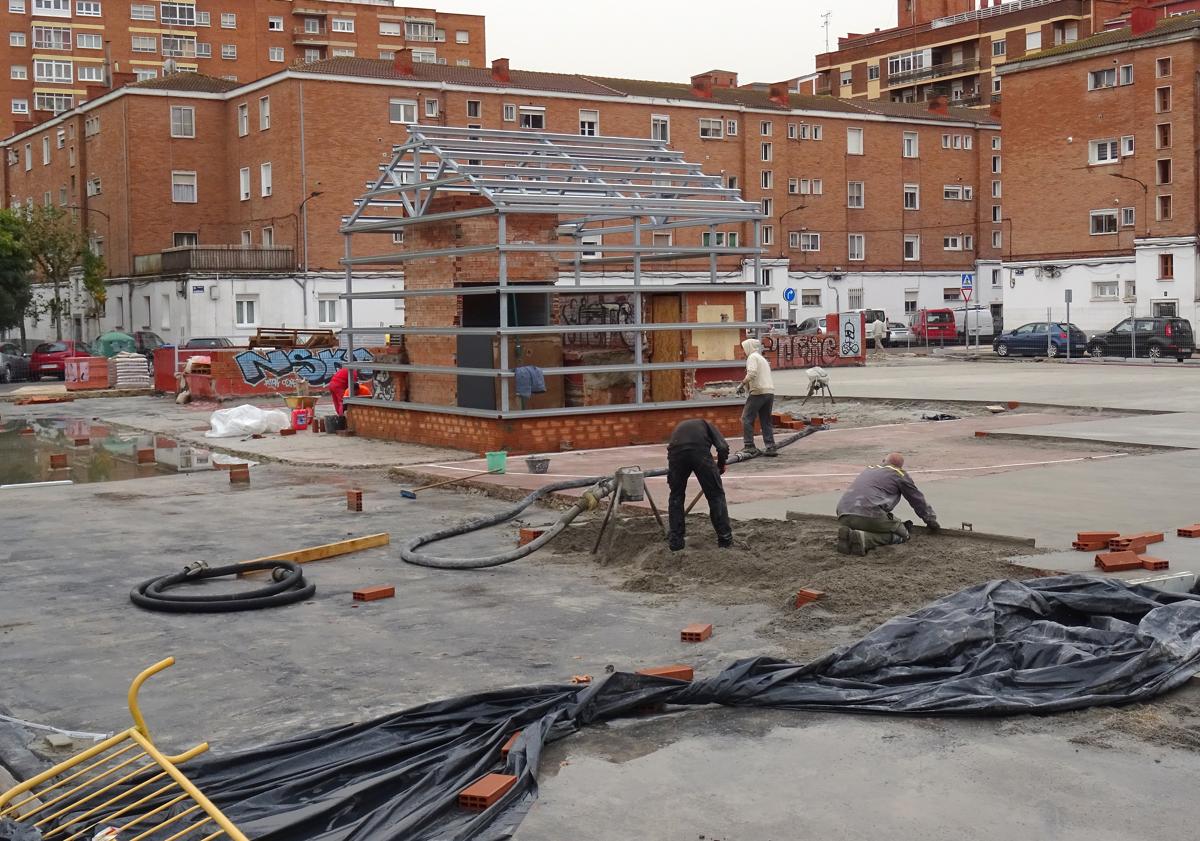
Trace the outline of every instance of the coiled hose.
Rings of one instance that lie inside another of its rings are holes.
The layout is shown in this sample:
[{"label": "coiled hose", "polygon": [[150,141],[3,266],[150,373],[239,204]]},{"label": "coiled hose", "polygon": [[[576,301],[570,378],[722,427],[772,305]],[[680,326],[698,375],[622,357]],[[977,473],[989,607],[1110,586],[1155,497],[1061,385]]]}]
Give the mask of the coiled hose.
[{"label": "coiled hose", "polygon": [[[503,565],[523,558],[550,542],[583,512],[595,509],[604,498],[614,491],[614,478],[610,476],[596,476],[562,481],[546,485],[532,492],[513,506],[495,514],[467,521],[410,539],[401,548],[401,559],[410,564],[439,569],[461,570],[486,568]],[[531,542],[498,554],[478,558],[460,557],[441,557],[417,551],[425,546],[511,521],[533,504],[552,492],[589,487],[574,505],[567,509],[556,523]],[[776,448],[786,447],[826,427],[814,427],[810,426],[780,441]],[[727,461],[730,466],[759,456],[742,451],[731,455]],[[667,475],[667,468],[645,471],[647,478]]]},{"label": "coiled hose", "polygon": [[[305,580],[300,565],[289,561],[257,561],[209,568],[205,563],[194,563],[179,572],[150,579],[136,586],[129,595],[135,605],[153,611],[177,613],[215,613],[251,610],[285,605],[307,599],[315,593],[315,586]],[[204,580],[260,570],[272,570],[273,583],[257,589],[231,593],[204,595],[188,595],[166,592],[171,588]]]}]

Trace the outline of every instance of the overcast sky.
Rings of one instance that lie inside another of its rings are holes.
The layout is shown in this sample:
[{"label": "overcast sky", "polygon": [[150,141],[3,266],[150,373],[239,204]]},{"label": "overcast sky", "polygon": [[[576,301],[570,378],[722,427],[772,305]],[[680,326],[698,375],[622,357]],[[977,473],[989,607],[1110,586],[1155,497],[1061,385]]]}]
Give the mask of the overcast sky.
[{"label": "overcast sky", "polygon": [[487,18],[487,58],[508,57],[514,68],[684,82],[693,74],[715,68],[737,71],[740,82],[784,80],[813,71],[814,56],[825,49],[821,13],[831,11],[830,44],[836,48],[837,35],[895,26],[896,0],[777,0],[773,2],[697,0],[576,0],[572,2],[541,0],[440,0],[435,6],[439,11],[484,14]]}]

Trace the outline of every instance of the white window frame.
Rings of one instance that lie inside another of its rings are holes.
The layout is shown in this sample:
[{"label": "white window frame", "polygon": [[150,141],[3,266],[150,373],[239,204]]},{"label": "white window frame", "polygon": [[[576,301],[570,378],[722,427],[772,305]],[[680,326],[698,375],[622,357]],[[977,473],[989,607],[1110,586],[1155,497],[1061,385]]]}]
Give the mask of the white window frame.
[{"label": "white window frame", "polygon": [[541,106],[533,106],[523,105],[518,107],[519,127],[525,129],[541,131],[545,131],[546,121],[546,108]]},{"label": "white window frame", "polygon": [[25,14],[26,10],[26,5],[25,0],[9,0],[8,5],[8,10],[10,14]]},{"label": "white window frame", "polygon": [[260,97],[258,101],[258,124],[259,131],[268,131],[271,127],[271,106],[269,95]]},{"label": "white window frame", "polygon": [[270,31],[284,32],[284,18],[281,16],[269,16],[267,30]]},{"label": "white window frame", "polygon": [[94,33],[76,32],[76,48],[80,49],[99,50],[103,49],[103,41],[102,36],[98,33]]},{"label": "white window frame", "polygon": [[195,5],[190,3],[161,2],[159,10],[160,22],[167,26],[176,26],[190,28],[195,27]]},{"label": "white window frame", "polygon": [[760,174],[760,188],[766,190],[773,189],[773,170],[763,170]]},{"label": "white window frame", "polygon": [[243,167],[239,169],[239,196],[241,201],[248,201],[250,197],[250,167]]},{"label": "white window frame", "polygon": [[275,229],[273,225],[269,225],[262,228],[260,234],[260,242],[263,247],[273,247],[275,244]]},{"label": "white window frame", "polygon": [[28,69],[27,65],[10,65],[10,79],[19,80],[28,80]]},{"label": "white window frame", "polygon": [[[920,211],[920,184],[903,184],[902,193],[902,206],[905,211]],[[910,194],[913,198],[913,204],[909,207],[909,198]]]},{"label": "white window frame", "polygon": [[240,329],[259,327],[259,295],[236,295],[234,300],[235,316],[235,326]]},{"label": "white window frame", "polygon": [[248,103],[244,102],[238,104],[236,109],[237,119],[237,132],[239,137],[246,137],[249,133],[249,120]]},{"label": "white window frame", "polygon": [[29,115],[29,102],[27,98],[15,98],[11,100],[11,113],[16,114]]},{"label": "white window frame", "polygon": [[467,99],[466,102],[466,116],[471,119],[478,119],[482,118],[482,100]]},{"label": "white window frame", "polygon": [[227,29],[237,29],[237,17],[236,13],[222,12],[220,19],[220,28]]},{"label": "white window frame", "polygon": [[1003,244],[1002,232],[998,230],[992,232],[992,247],[995,249],[1001,249]]},{"label": "white window frame", "polygon": [[846,207],[852,209],[865,209],[865,181],[849,181],[847,184],[847,192]]},{"label": "white window frame", "polygon": [[175,138],[196,138],[195,115],[195,108],[191,106],[179,106],[171,105],[170,110],[170,137]]},{"label": "white window frame", "polygon": [[268,61],[277,63],[281,63],[285,61],[285,52],[283,47],[271,46],[268,49]]},{"label": "white window frame", "polygon": [[725,121],[721,118],[699,118],[698,125],[698,133],[700,138],[705,139],[723,139],[724,133]]},{"label": "white window frame", "polygon": [[354,25],[355,23],[353,18],[348,18],[332,17],[330,21],[330,32],[353,33],[355,29]]},{"label": "white window frame", "polygon": [[133,3],[130,8],[130,19],[142,21],[155,21],[157,18],[157,9],[153,4]]},{"label": "white window frame", "polygon": [[665,143],[670,143],[670,117],[667,115],[651,114],[651,130],[650,135],[651,139],[658,140]]},{"label": "white window frame", "polygon": [[904,235],[903,242],[903,260],[907,262],[915,262],[920,260],[920,235]]},{"label": "white window frame", "polygon": [[725,127],[725,133],[727,137],[734,137],[739,135],[739,125],[737,119],[727,119]]},{"label": "white window frame", "polygon": [[865,146],[865,133],[862,127],[847,127],[847,155],[853,155],[860,156],[864,154]]},{"label": "white window frame", "polygon": [[456,30],[455,42],[458,44],[470,44],[470,32],[467,30]]},{"label": "white window frame", "polygon": [[516,122],[517,108],[515,104],[509,104],[507,103],[502,105],[502,120],[505,122]]},{"label": "white window frame", "polygon": [[600,113],[598,109],[579,109],[579,134],[582,136],[598,136],[600,133]]},{"label": "white window frame", "polygon": [[1117,87],[1117,69],[1112,67],[1089,71],[1087,78],[1088,90],[1091,91]]},{"label": "white window frame", "polygon": [[1121,151],[1120,153],[1122,157],[1132,156],[1135,152],[1135,135],[1126,135],[1121,137]]},{"label": "white window frame", "polygon": [[1006,43],[1006,39],[1002,38],[992,40],[992,57],[1002,57],[1006,56],[1007,48]]},{"label": "white window frame", "polygon": [[[1092,300],[1115,300],[1119,298],[1120,294],[1120,282],[1116,280],[1092,281]],[[1106,294],[1110,288],[1112,294]]]},{"label": "white window frame", "polygon": [[237,60],[237,44],[221,44],[221,58],[224,60]]},{"label": "white window frame", "polygon": [[[186,203],[193,204],[198,203],[198,177],[196,171],[171,171],[172,203]],[[178,188],[191,188],[191,199],[179,198]],[[187,182],[190,177],[190,184]]]},{"label": "white window frame", "polygon": [[[391,98],[389,101],[389,122],[396,124],[414,124],[418,122],[418,104],[416,100],[400,98]],[[396,110],[399,109],[399,119],[396,119]]]},{"label": "white window frame", "polygon": [[437,118],[440,112],[440,100],[433,98],[426,98],[424,102],[425,108],[425,118]]},{"label": "white window frame", "polygon": [[318,298],[318,324],[329,326],[338,325],[338,309],[337,305],[340,300],[336,297],[322,296]]},{"label": "white window frame", "polygon": [[131,36],[131,51],[135,53],[158,53],[158,43],[157,36],[153,35],[138,35],[136,34]]},{"label": "white window frame", "polygon": [[907,131],[903,133],[902,148],[902,155],[906,158],[919,158],[919,133]]},{"label": "white window frame", "polygon": [[821,249],[821,234],[817,232],[800,232],[799,243],[799,247],[802,252],[819,252]]},{"label": "white window frame", "polygon": [[773,144],[770,142],[762,142],[760,145],[760,162],[771,162],[773,159]]},{"label": "white window frame", "polygon": [[848,261],[859,262],[865,261],[865,253],[866,241],[865,234],[861,233],[850,233],[848,236]]},{"label": "white window frame", "polygon": [[13,47],[26,47],[26,33],[22,32],[9,32],[9,44]]},{"label": "white window frame", "polygon": [[1100,166],[1118,163],[1120,159],[1120,141],[1114,137],[1097,140],[1088,141],[1088,161],[1090,166]]},{"label": "white window frame", "polygon": [[1134,227],[1136,224],[1136,207],[1122,207],[1120,210],[1120,221],[1119,223],[1121,227]]},{"label": "white window frame", "polygon": [[272,163],[268,161],[260,164],[260,197],[265,198],[271,196],[273,191],[273,176]]},{"label": "white window frame", "polygon": [[[1090,221],[1089,228],[1090,235],[1095,236],[1104,236],[1116,234],[1119,230],[1119,224],[1118,211],[1114,209],[1090,210],[1089,217]],[[1112,230],[1107,230],[1108,224],[1104,223],[1101,230],[1097,230],[1097,220],[1111,218],[1111,222]]]}]

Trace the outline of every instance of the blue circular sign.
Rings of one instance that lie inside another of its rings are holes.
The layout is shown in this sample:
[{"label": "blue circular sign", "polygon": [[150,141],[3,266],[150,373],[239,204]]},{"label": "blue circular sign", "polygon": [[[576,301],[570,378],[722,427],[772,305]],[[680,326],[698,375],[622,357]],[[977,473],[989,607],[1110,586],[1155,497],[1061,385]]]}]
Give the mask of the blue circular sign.
[{"label": "blue circular sign", "polygon": [[796,297],[796,291],[793,287],[789,287],[784,290],[783,296],[784,301],[790,303],[795,301]]}]

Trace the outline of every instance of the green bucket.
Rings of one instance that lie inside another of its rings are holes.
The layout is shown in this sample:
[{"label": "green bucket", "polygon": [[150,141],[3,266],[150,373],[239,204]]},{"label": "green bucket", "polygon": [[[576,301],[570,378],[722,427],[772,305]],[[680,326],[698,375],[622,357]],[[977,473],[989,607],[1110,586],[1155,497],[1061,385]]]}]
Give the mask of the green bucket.
[{"label": "green bucket", "polygon": [[501,474],[505,473],[507,458],[507,451],[499,451],[495,452],[486,452],[486,463],[488,472]]}]

